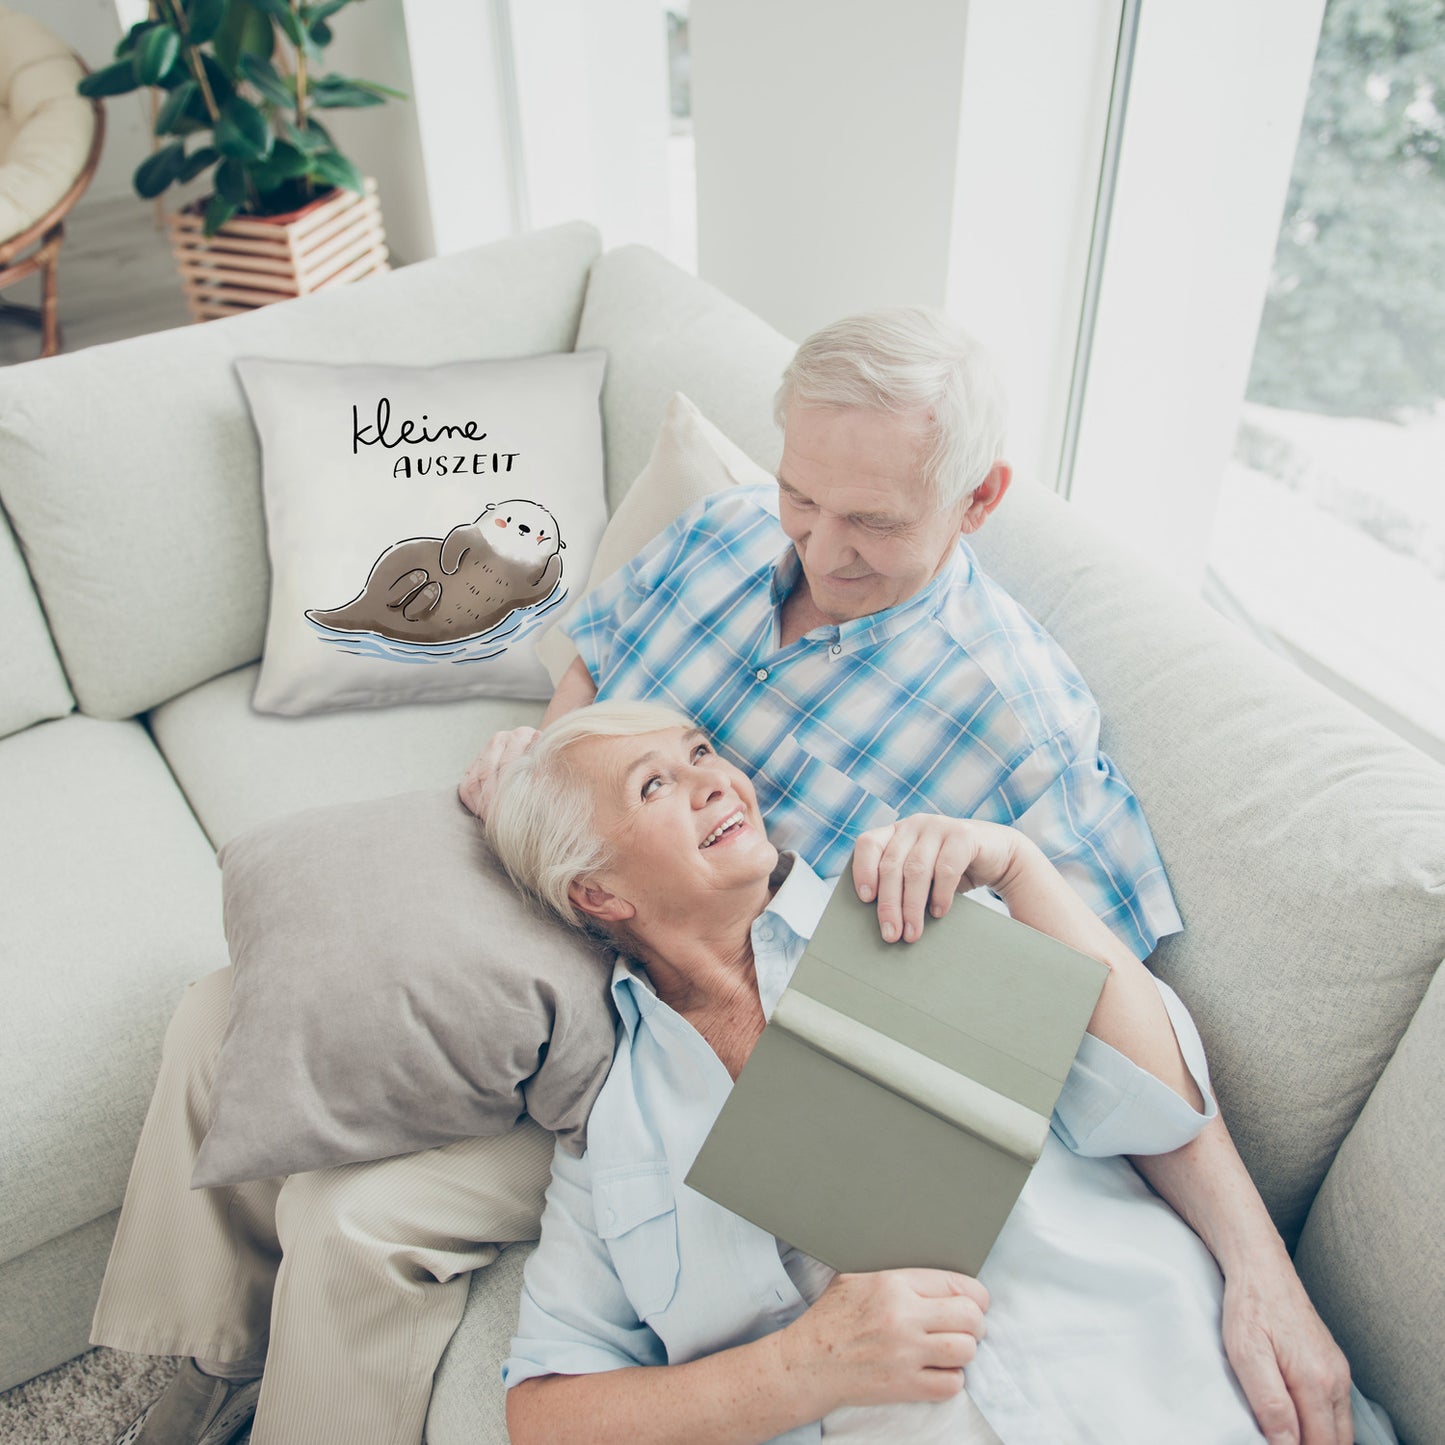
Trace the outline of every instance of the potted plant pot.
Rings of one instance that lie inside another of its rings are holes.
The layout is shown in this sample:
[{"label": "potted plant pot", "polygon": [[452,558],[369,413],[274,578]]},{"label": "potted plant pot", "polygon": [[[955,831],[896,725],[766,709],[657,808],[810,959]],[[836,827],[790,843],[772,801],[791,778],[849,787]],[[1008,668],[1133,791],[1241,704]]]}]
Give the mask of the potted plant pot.
[{"label": "potted plant pot", "polygon": [[192,320],[200,322],[315,292],[389,270],[387,247],[375,180],[366,179],[364,194],[340,188],[324,193],[300,209],[274,216],[234,216],[209,235],[205,234],[203,201],[167,216],[167,228]]}]

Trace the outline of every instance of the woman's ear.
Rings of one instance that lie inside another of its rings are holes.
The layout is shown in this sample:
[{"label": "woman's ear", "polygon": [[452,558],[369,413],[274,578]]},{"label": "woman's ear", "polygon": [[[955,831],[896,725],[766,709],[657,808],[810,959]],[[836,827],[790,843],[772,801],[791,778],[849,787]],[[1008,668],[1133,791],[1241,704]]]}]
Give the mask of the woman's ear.
[{"label": "woman's ear", "polygon": [[602,922],[619,922],[631,918],[636,913],[632,904],[610,892],[595,881],[575,880],[568,888],[569,899],[579,911]]}]

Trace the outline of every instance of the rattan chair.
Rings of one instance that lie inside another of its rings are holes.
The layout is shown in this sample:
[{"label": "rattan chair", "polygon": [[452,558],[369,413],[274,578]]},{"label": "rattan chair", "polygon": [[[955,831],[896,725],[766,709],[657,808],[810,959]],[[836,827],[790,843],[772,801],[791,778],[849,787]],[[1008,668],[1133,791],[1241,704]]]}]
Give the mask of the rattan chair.
[{"label": "rattan chair", "polygon": [[42,357],[56,354],[60,345],[57,293],[59,251],[64,237],[63,219],[91,182],[98,164],[105,127],[101,103],[78,96],[75,88],[86,69],[58,38],[32,17],[0,6],[0,238],[0,291],[38,272],[42,277],[39,307],[0,303],[0,316],[19,317],[39,325],[42,333]]}]

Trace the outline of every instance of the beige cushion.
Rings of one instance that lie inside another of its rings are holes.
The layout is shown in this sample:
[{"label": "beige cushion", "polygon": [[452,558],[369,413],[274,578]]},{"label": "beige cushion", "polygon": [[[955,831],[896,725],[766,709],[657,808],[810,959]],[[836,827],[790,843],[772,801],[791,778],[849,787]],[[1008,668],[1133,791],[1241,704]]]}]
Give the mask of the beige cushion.
[{"label": "beige cushion", "polygon": [[1152,574],[1054,495],[1021,484],[974,538],[982,565],[1043,623],[1077,664],[1102,707],[1102,747],[1119,765],[1144,806],[1184,920],[1184,932],[1163,942],[1151,962],[1189,1004],[1204,1036],[1222,1111],[1286,1239],[1294,1240],[1330,1162],[1389,1058],[1445,949],[1445,893],[1438,884],[1445,815],[1445,771],[1268,653],[1163,578]]},{"label": "beige cushion", "polygon": [[86,166],[96,119],[90,102],[75,92],[84,70],[61,41],[30,16],[0,8],[0,98],[7,112],[0,140],[0,240],[28,229],[59,202]]},{"label": "beige cushion", "polygon": [[[293,716],[320,710],[487,696],[546,699],[552,689],[534,650],[537,632],[576,603],[607,520],[599,408],[605,354],[598,350],[430,367],[333,366],[247,358],[236,363],[262,443],[271,597],[263,663],[253,704],[259,710]],[[446,427],[471,432],[475,440],[444,435]],[[407,443],[407,433],[442,439]]]},{"label": "beige cushion", "polygon": [[72,710],[73,701],[25,566],[7,522],[0,518],[0,617],[5,620],[0,632],[0,737],[43,720],[60,717]]},{"label": "beige cushion", "polygon": [[[680,514],[704,498],[729,486],[771,481],[771,477],[709,422],[689,399],[678,392],[670,402],[646,467],[624,496],[605,531],[582,596],[629,561]],[[579,654],[565,633],[565,616],[542,636],[535,650],[556,683]]]},{"label": "beige cushion", "polygon": [[1445,1437],[1445,1198],[1445,1150],[1441,1141],[1445,1112],[1445,972],[1438,971],[1424,1001],[1324,1181],[1304,1229],[1296,1259],[1304,1282],[1349,1358],[1358,1382],[1367,1395],[1387,1402],[1401,1438],[1421,1442]]},{"label": "beige cushion", "polygon": [[319,714],[295,720],[257,714],[249,705],[258,670],[252,666],[213,680],[157,709],[148,719],[157,743],[202,827],[217,849],[246,829],[302,809],[382,797],[423,788],[455,787],[484,741],[498,730],[541,722],[542,704],[528,700],[490,699]]},{"label": "beige cushion", "polygon": [[232,1184],[401,1154],[509,1130],[525,1111],[580,1152],[588,1112],[611,1062],[615,1021],[609,1005],[610,959],[579,932],[524,904],[453,787],[304,812],[263,826],[229,842],[222,850],[226,934],[234,966],[230,1017],[210,1098],[210,1125],[193,1172],[194,1187]]},{"label": "beige cushion", "polygon": [[566,351],[573,345],[588,266],[599,245],[593,228],[575,224],[445,258],[235,318],[66,354],[8,371],[0,405],[0,496],[20,538],[73,689],[83,709],[97,716],[128,717],[261,655],[268,586],[257,442],[232,364],[238,354],[330,362],[430,365],[461,359]]},{"label": "beige cushion", "polygon": [[186,983],[227,962],[220,920],[220,877],[210,848],[148,736],[137,723],[104,723],[77,715],[29,728],[0,744],[0,787],[5,823],[0,835],[0,989],[8,1025],[0,1055],[0,1262],[14,1257],[117,1208],[154,1081],[163,1029]]},{"label": "beige cushion", "polygon": [[613,510],[645,465],[671,397],[683,391],[716,426],[748,455],[771,472],[781,452],[781,436],[772,420],[772,399],[795,346],[739,304],[644,247],[630,245],[607,253],[593,267],[577,342],[578,347],[603,347],[610,358],[602,396],[609,496]]}]

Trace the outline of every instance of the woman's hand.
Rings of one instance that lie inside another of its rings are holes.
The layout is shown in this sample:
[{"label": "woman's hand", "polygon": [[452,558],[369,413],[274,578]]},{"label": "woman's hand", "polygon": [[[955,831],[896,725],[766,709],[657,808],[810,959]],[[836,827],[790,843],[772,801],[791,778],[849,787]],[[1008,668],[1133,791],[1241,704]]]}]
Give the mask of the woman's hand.
[{"label": "woman's hand", "polygon": [[539,735],[537,728],[525,726],[494,734],[469,767],[458,787],[459,796],[465,805],[484,822],[491,805],[496,774],[500,767],[526,751]]},{"label": "woman's hand", "polygon": [[972,1362],[985,1332],[984,1314],[990,1302],[986,1288],[970,1276],[934,1269],[915,1268],[836,1276],[812,1307],[780,1333],[779,1345],[785,1370],[816,1388],[820,1414],[842,1405],[862,1406],[907,1401],[940,1401],[956,1396],[963,1387],[963,1369]]},{"label": "woman's hand", "polygon": [[1025,851],[1035,846],[1017,830],[998,824],[921,813],[861,834],[853,856],[853,879],[859,898],[868,903],[876,897],[882,937],[887,941],[915,941],[921,934],[926,911],[939,918],[948,912],[956,893],[977,887],[993,887],[1002,893],[1010,884]]}]

